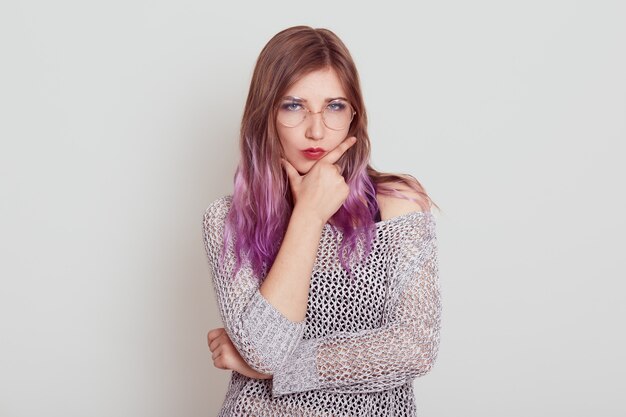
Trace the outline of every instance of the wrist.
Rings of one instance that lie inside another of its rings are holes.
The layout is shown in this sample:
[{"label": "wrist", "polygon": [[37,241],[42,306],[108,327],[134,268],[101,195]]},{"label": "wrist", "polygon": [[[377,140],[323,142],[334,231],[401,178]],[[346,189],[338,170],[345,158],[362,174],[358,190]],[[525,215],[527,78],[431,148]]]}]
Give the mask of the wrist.
[{"label": "wrist", "polygon": [[317,228],[322,229],[326,223],[326,219],[324,219],[312,210],[306,207],[297,205],[293,209],[291,217],[292,221],[300,221],[304,224],[315,226]]}]

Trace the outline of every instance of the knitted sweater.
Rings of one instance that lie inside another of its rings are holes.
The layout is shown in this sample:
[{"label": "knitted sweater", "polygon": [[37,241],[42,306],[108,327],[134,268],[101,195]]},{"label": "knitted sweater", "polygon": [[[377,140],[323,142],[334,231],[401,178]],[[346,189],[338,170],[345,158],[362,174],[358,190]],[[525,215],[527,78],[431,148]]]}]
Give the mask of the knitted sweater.
[{"label": "knitted sweater", "polygon": [[254,369],[272,375],[272,379],[252,379],[233,371],[219,417],[260,416],[360,416],[416,416],[416,409],[412,380],[430,371],[438,354],[441,310],[435,219],[431,212],[414,212],[377,222],[372,251],[365,262],[353,266],[356,279],[352,281],[339,262],[338,249],[343,234],[328,222],[323,229],[311,277],[306,317],[302,322],[291,322],[259,293],[260,284],[246,260],[233,281],[235,259],[232,240],[228,243],[225,263],[222,269],[218,264],[226,215],[232,202],[232,196],[225,196],[211,203],[204,215],[204,240],[219,310],[225,330],[244,360]]}]

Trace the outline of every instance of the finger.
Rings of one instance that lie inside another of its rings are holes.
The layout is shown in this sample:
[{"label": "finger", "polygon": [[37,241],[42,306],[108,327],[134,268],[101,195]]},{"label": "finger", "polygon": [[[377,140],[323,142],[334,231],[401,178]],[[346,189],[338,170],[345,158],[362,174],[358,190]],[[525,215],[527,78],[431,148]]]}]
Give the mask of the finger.
[{"label": "finger", "polygon": [[226,370],[227,368],[227,366],[225,358],[223,355],[221,355],[217,357],[216,358],[213,362],[215,367],[219,369],[223,369]]},{"label": "finger", "polygon": [[207,339],[209,343],[215,338],[224,332],[226,330],[223,328],[217,328],[210,331],[209,331],[207,335]]},{"label": "finger", "polygon": [[230,365],[229,367],[229,362],[228,357],[224,355],[220,355],[214,362],[214,366],[220,369],[227,370],[231,369]]},{"label": "finger", "polygon": [[223,349],[220,345],[216,350],[212,352],[212,360],[215,361],[218,357],[222,355],[223,351]]},{"label": "finger", "polygon": [[210,342],[209,347],[210,350],[213,351],[219,346],[222,344],[223,344],[225,334],[222,334],[214,339],[214,340]]},{"label": "finger", "polygon": [[333,164],[356,142],[356,137],[352,136],[352,137],[347,138],[331,151],[318,161],[324,161]]},{"label": "finger", "polygon": [[281,162],[285,170],[290,181],[291,182],[297,181],[301,177],[297,170],[285,159],[281,157]]}]

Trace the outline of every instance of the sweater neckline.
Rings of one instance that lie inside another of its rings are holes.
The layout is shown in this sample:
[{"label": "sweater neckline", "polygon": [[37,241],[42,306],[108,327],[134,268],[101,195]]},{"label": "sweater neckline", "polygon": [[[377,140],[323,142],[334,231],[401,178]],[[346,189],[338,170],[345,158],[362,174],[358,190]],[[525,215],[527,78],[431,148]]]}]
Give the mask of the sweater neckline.
[{"label": "sweater neckline", "polygon": [[[388,224],[392,224],[401,220],[406,219],[423,217],[428,218],[434,218],[433,212],[427,211],[429,212],[419,211],[413,211],[400,215],[376,222],[374,224],[377,229]],[[324,224],[324,229],[328,228],[332,228],[336,229],[337,228],[329,223]]]}]

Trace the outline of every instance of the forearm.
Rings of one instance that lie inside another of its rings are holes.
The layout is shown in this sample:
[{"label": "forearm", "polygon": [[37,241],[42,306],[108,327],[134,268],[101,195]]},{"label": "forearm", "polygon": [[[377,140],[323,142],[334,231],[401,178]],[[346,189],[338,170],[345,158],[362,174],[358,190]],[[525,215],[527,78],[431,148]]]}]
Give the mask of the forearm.
[{"label": "forearm", "polygon": [[441,298],[439,286],[436,239],[434,235],[425,242],[418,241],[412,242],[401,241],[397,242],[402,248],[397,257],[402,260],[390,280],[399,294],[389,298],[389,321],[380,327],[353,332],[349,331],[339,331],[323,336],[301,340],[291,354],[273,373],[273,395],[281,395],[312,390],[322,390],[339,393],[360,393],[381,391],[399,386],[430,371],[437,357],[441,322]]},{"label": "forearm", "polygon": [[[235,274],[236,255],[234,249],[234,240],[230,240],[224,249],[224,238],[226,217],[231,205],[231,199],[219,199],[208,207],[204,215],[203,228],[204,240],[220,314],[229,338],[244,361],[254,370],[269,375],[282,364],[302,338],[305,322],[292,322],[267,301],[259,291],[260,277],[253,271],[249,262],[245,262]],[[218,257],[226,249],[223,261]]]},{"label": "forearm", "polygon": [[259,290],[262,296],[288,319],[294,322],[299,322],[305,319],[311,275],[316,256],[320,238],[324,225],[321,220],[296,206],[292,214],[282,243],[275,260]]},{"label": "forearm", "polygon": [[356,393],[377,392],[397,387],[417,377],[427,374],[435,363],[438,353],[440,321],[438,312],[437,317],[424,319],[433,321],[433,327],[423,330],[416,330],[420,326],[416,324],[395,323],[379,328],[352,333],[340,332],[325,337],[302,340],[287,361],[272,374],[273,384],[273,395],[281,395],[312,390],[320,390],[339,393]]}]

